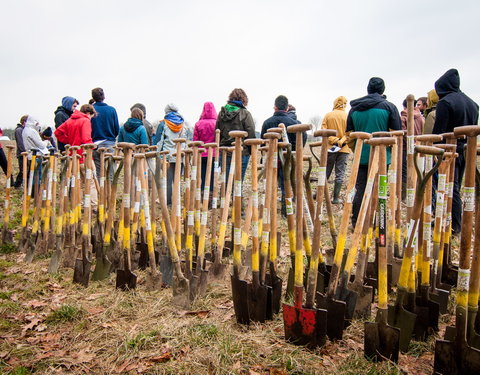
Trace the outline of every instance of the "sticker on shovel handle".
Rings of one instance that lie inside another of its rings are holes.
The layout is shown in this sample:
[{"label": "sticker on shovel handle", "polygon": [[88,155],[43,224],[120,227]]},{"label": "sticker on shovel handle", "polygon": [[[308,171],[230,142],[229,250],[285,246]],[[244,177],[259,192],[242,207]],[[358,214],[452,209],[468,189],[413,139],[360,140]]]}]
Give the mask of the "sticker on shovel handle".
[{"label": "sticker on shovel handle", "polygon": [[464,211],[468,212],[472,212],[474,211],[475,203],[475,188],[473,187],[464,187]]}]

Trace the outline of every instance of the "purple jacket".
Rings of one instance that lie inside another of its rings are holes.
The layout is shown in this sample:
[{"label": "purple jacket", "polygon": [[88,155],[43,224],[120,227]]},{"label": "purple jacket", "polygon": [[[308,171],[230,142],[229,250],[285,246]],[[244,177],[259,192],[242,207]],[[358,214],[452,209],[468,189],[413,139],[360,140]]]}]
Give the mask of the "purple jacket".
[{"label": "purple jacket", "polygon": [[[195,124],[193,137],[193,141],[201,141],[205,143],[210,143],[215,142],[215,128],[216,124],[217,114],[214,104],[211,102],[205,102],[203,110],[199,121]],[[202,157],[208,157],[208,152],[202,153]]]}]

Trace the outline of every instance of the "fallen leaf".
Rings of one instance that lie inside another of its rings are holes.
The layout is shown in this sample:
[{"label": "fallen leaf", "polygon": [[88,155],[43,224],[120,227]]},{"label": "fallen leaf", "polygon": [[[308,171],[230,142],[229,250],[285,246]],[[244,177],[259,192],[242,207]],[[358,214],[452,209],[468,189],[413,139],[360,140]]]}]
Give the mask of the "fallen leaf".
[{"label": "fallen leaf", "polygon": [[32,329],[38,325],[38,324],[43,320],[36,318],[32,320],[27,324],[22,326],[22,331],[26,332],[28,330]]},{"label": "fallen leaf", "polygon": [[105,309],[104,308],[96,307],[90,307],[92,308],[87,308],[86,310],[89,314],[93,316],[93,315],[97,315],[105,311]]},{"label": "fallen leaf", "polygon": [[167,352],[159,356],[151,357],[148,360],[152,362],[159,363],[163,363],[168,361],[172,359],[173,356],[171,352]]},{"label": "fallen leaf", "polygon": [[86,300],[89,301],[95,300],[100,297],[103,296],[105,296],[105,293],[95,293],[93,294],[89,295],[91,296],[86,297]]},{"label": "fallen leaf", "polygon": [[32,301],[23,302],[22,304],[23,306],[35,308],[42,307],[49,305],[50,304],[44,301],[34,300],[30,300]]},{"label": "fallen leaf", "polygon": [[207,317],[210,313],[210,310],[199,310],[197,311],[188,311],[184,314],[186,315],[197,316],[203,318]]},{"label": "fallen leaf", "polygon": [[7,351],[2,351],[4,352],[0,352],[0,359],[4,359],[8,357],[9,356],[9,352]]},{"label": "fallen leaf", "polygon": [[113,324],[109,323],[103,323],[100,325],[104,328],[108,328],[113,327]]},{"label": "fallen leaf", "polygon": [[47,329],[47,325],[42,323],[43,324],[39,324],[35,329],[36,331],[41,332],[45,331]]}]

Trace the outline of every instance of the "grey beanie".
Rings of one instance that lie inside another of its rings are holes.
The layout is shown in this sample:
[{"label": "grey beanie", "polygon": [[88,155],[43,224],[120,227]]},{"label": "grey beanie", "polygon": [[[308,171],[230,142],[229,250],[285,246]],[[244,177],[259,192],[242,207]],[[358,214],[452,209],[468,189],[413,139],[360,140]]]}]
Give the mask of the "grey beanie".
[{"label": "grey beanie", "polygon": [[173,112],[179,112],[179,110],[177,106],[173,103],[170,103],[166,105],[165,110],[165,114],[167,114]]}]

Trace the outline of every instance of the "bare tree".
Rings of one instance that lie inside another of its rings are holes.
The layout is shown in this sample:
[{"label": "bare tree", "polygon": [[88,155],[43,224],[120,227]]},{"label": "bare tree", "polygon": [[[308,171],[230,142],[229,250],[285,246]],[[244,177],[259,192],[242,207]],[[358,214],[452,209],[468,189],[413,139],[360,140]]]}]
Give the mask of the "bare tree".
[{"label": "bare tree", "polygon": [[322,118],[320,115],[316,115],[312,117],[311,117],[309,121],[309,122],[312,126],[312,128],[310,136],[313,137],[313,133],[317,130],[321,129],[322,122]]}]

